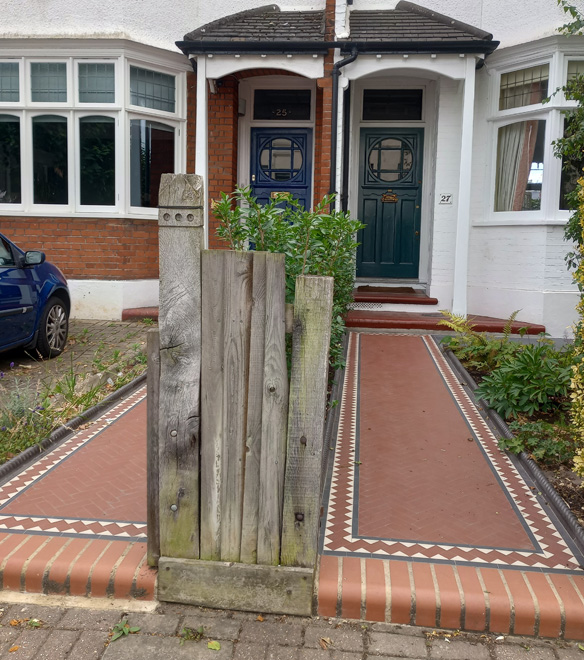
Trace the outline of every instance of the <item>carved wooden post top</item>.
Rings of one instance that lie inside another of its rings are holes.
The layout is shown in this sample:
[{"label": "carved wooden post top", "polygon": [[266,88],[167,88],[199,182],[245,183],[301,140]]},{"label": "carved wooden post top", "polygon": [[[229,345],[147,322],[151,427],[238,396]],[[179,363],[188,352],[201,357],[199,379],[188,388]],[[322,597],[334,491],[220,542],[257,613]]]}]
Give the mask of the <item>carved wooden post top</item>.
[{"label": "carved wooden post top", "polygon": [[162,174],[159,192],[159,227],[201,227],[204,223],[203,205],[204,201],[203,186],[203,180],[201,176],[193,174]]}]

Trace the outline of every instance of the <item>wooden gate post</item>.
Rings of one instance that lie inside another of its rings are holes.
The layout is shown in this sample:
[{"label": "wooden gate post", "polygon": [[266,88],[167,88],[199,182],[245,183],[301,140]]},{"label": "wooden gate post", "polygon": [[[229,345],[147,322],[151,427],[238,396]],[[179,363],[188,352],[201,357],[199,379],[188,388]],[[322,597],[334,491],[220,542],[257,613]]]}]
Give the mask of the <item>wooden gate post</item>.
[{"label": "wooden gate post", "polygon": [[289,566],[313,567],[316,562],[320,504],[320,488],[323,436],[328,375],[328,363],[333,295],[333,277],[302,276],[297,278],[294,309],[292,369],[291,373],[283,518],[281,553],[281,564]]},{"label": "wooden gate post", "polygon": [[160,555],[159,502],[159,401],[160,367],[160,351],[159,332],[157,328],[147,331],[147,470],[147,561],[150,566],[157,566]]},{"label": "wooden gate post", "polygon": [[196,559],[199,555],[199,480],[201,321],[201,250],[203,242],[203,181],[200,176],[189,174],[162,174],[159,197],[160,304],[159,311],[160,357],[159,426],[159,495],[160,555],[167,557]]}]

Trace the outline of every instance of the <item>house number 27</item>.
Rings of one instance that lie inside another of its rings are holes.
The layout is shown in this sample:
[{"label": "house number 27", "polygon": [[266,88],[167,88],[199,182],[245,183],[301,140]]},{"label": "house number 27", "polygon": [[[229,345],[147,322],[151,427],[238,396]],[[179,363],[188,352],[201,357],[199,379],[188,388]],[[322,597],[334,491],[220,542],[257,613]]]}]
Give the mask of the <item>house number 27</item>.
[{"label": "house number 27", "polygon": [[453,203],[453,195],[451,194],[440,194],[439,199],[439,204],[443,204],[450,205]]}]

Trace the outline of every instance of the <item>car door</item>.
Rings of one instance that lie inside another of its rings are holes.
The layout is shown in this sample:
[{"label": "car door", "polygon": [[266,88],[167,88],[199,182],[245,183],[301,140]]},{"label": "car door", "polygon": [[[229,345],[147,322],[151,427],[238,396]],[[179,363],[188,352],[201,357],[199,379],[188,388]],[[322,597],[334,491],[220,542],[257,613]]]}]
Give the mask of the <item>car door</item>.
[{"label": "car door", "polygon": [[0,346],[4,347],[24,343],[33,336],[38,302],[38,289],[34,276],[34,269],[21,268],[16,251],[12,247],[10,243],[0,236]]}]

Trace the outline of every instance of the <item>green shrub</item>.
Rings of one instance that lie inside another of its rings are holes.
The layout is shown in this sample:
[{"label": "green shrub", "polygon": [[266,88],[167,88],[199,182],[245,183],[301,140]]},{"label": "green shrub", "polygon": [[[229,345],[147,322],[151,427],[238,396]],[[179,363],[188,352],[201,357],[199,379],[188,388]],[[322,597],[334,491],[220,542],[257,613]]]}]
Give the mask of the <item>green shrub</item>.
[{"label": "green shrub", "polygon": [[469,371],[483,373],[490,372],[522,350],[523,346],[510,340],[512,324],[519,310],[511,314],[504,327],[502,335],[497,337],[487,333],[475,331],[472,322],[465,318],[447,311],[440,311],[445,318],[438,323],[457,333],[455,337],[445,337],[441,342],[450,348]]},{"label": "green shrub", "polygon": [[252,194],[250,188],[237,188],[231,196],[221,192],[221,199],[213,203],[213,211],[220,224],[217,230],[219,237],[226,241],[233,250],[252,249],[286,254],[286,301],[292,303],[294,299],[296,277],[300,275],[332,276],[334,280],[333,309],[331,335],[330,363],[333,368],[343,366],[342,342],[345,329],[344,318],[352,299],[355,272],[356,234],[364,225],[346,213],[327,210],[334,200],[334,196],[327,196],[311,211],[304,209],[294,198],[284,195],[271,200],[266,204],[260,204]]},{"label": "green shrub", "polygon": [[546,421],[540,420],[532,422],[518,421],[510,422],[509,427],[515,436],[511,439],[503,438],[499,439],[499,448],[518,454],[523,451],[529,454],[541,464],[547,467],[557,467],[563,464],[568,464],[573,458],[577,448],[572,430],[565,423],[563,419],[558,423],[554,424]]},{"label": "green shrub", "polygon": [[571,353],[555,351],[549,344],[525,345],[522,350],[504,362],[488,376],[485,377],[475,392],[476,396],[483,399],[495,410],[505,418],[516,417],[520,414],[532,415],[538,412],[553,412],[561,409],[564,404],[563,398],[567,395],[571,377]]}]

